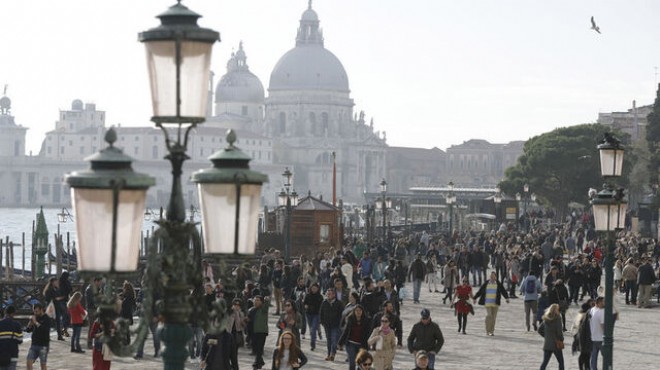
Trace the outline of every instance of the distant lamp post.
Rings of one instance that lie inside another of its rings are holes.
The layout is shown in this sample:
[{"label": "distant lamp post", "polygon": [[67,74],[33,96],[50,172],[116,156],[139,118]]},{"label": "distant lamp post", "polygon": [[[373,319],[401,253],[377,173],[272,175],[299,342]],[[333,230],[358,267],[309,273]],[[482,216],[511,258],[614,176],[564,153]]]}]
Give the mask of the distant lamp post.
[{"label": "distant lamp post", "polygon": [[392,202],[390,198],[386,198],[388,185],[384,177],[380,183],[379,183],[381,198],[375,202],[376,209],[381,210],[382,214],[382,244],[386,249],[388,244],[387,235],[387,215],[388,211],[392,206]]},{"label": "distant lamp post", "polygon": [[[104,340],[117,356],[129,356],[143,343],[151,320],[154,291],[162,297],[162,313],[164,324],[160,337],[165,345],[162,353],[165,370],[182,370],[188,355],[187,345],[192,333],[189,323],[193,317],[199,320],[208,333],[219,329],[213,318],[222,326],[225,308],[219,307],[210,318],[204,300],[201,265],[202,253],[201,239],[195,223],[187,221],[181,182],[182,164],[188,157],[186,153],[190,131],[205,120],[210,57],[213,44],[219,40],[219,34],[212,30],[199,27],[196,20],[201,17],[178,2],[160,15],[161,25],[139,34],[139,38],[146,46],[153,108],[152,122],[163,132],[172,170],[172,188],[165,219],[157,220],[158,227],[149,243],[147,267],[143,287],[144,307],[135,342],[129,345],[123,343],[130,327],[125,320],[117,319],[116,300],[111,283],[105,290],[105,297],[100,304],[100,317],[104,325]],[[107,274],[111,281],[129,273],[134,274],[137,268],[141,226],[144,218],[146,192],[155,182],[152,177],[134,172],[131,167],[131,158],[114,146],[117,138],[113,128],[106,133],[107,148],[90,157],[91,169],[67,174],[66,181],[71,189],[77,231],[79,269],[82,273]],[[254,250],[260,188],[267,176],[249,170],[247,156],[234,146],[236,135],[230,131],[227,136],[228,147],[210,157],[214,167],[193,173],[192,179],[198,186],[204,238],[207,253],[214,256],[227,253],[251,254]]]},{"label": "distant lamp post", "polygon": [[285,207],[286,216],[285,235],[285,249],[284,254],[285,262],[289,262],[291,251],[291,233],[292,213],[292,209],[298,205],[298,195],[292,187],[293,185],[292,180],[293,178],[293,174],[287,166],[282,174],[284,184],[284,187],[278,196],[278,205]]},{"label": "distant lamp post", "polygon": [[67,208],[63,207],[60,213],[57,214],[59,224],[60,223],[65,223],[69,221],[74,221],[74,218]]},{"label": "distant lamp post", "polygon": [[456,196],[454,192],[454,184],[451,180],[448,184],[448,193],[445,198],[445,201],[448,206],[449,204],[449,235],[451,239],[453,236],[453,206],[456,202]]},{"label": "distant lamp post", "polygon": [[531,226],[531,220],[528,216],[527,211],[528,206],[530,202],[536,202],[536,195],[529,192],[530,188],[526,182],[523,187],[523,194],[519,193],[516,193],[516,199],[518,203],[523,202],[523,217],[525,222],[524,226],[526,233],[529,233]]},{"label": "distant lamp post", "polygon": [[500,206],[503,199],[503,197],[500,189],[499,186],[496,190],[496,192],[493,197],[493,201],[495,205],[495,219],[496,223],[499,223],[500,217]]},{"label": "distant lamp post", "polygon": [[[595,230],[607,233],[607,245],[605,259],[605,320],[603,340],[603,369],[612,369],[613,361],[613,330],[614,326],[613,303],[613,294],[614,290],[613,275],[615,242],[612,233],[625,228],[625,217],[628,203],[624,200],[624,189],[620,188],[615,189],[613,185],[606,183],[601,191],[597,193],[593,190],[590,190],[591,203],[593,207]],[[621,177],[624,149],[619,140],[607,132],[602,142],[597,147],[600,154],[601,174],[606,180]]]}]

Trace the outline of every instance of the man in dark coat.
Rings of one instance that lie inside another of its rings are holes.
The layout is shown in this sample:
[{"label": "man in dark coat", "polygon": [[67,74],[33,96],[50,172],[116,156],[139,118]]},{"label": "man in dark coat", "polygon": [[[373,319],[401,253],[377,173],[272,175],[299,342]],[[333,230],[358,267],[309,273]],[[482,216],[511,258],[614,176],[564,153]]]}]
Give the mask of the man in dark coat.
[{"label": "man in dark coat", "polygon": [[413,283],[413,299],[414,303],[418,304],[422,282],[423,282],[426,275],[426,267],[424,263],[421,258],[423,256],[419,253],[418,253],[415,260],[411,264],[409,270],[408,275],[411,279]]},{"label": "man in dark coat", "polygon": [[237,352],[232,335],[225,330],[224,330],[219,334],[206,334],[203,341],[201,356],[200,368],[211,370],[238,370],[239,368],[237,357]]},{"label": "man in dark coat", "polygon": [[435,356],[441,349],[444,344],[444,338],[442,332],[437,324],[431,320],[429,310],[425,308],[421,312],[421,320],[413,326],[407,340],[407,346],[410,353],[416,353],[419,351],[426,351],[429,359],[429,369],[434,369]]}]

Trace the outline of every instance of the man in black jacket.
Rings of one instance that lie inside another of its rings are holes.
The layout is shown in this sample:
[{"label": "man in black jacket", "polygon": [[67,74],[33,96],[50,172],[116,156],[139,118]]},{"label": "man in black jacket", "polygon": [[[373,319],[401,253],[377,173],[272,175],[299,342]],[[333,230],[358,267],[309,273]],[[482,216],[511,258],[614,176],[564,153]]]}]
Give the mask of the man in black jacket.
[{"label": "man in black jacket", "polygon": [[212,370],[238,370],[237,352],[234,341],[233,336],[224,329],[220,334],[209,334],[205,335],[202,346],[200,368]]},{"label": "man in black jacket", "polygon": [[411,263],[408,274],[411,279],[413,283],[413,300],[416,304],[420,303],[419,300],[420,292],[422,283],[426,275],[426,267],[424,263],[421,258],[423,256],[419,253],[418,253],[415,260]]},{"label": "man in black jacket", "polygon": [[441,349],[444,344],[444,337],[439,327],[436,323],[431,321],[429,310],[425,308],[421,312],[421,320],[413,326],[407,340],[407,346],[410,353],[414,353],[416,355],[418,351],[426,351],[429,360],[428,369],[434,369],[435,356]]},{"label": "man in black jacket", "polygon": [[33,312],[34,314],[30,319],[27,330],[28,332],[32,332],[32,343],[28,352],[27,359],[27,369],[32,370],[34,361],[39,358],[41,369],[43,370],[47,370],[47,361],[50,338],[51,320],[45,313],[45,309],[41,303],[36,303],[33,307]]},{"label": "man in black jacket", "polygon": [[320,309],[320,322],[323,326],[326,334],[327,348],[327,354],[326,361],[334,361],[334,357],[336,353],[337,344],[339,339],[340,331],[340,323],[344,306],[340,301],[336,299],[335,290],[333,289],[328,289],[326,293],[326,298],[322,303]]},{"label": "man in black jacket", "polygon": [[652,293],[652,285],[656,279],[655,273],[653,267],[651,258],[646,258],[645,263],[641,265],[638,269],[638,290],[639,294],[638,298],[638,308],[645,308],[649,307]]}]

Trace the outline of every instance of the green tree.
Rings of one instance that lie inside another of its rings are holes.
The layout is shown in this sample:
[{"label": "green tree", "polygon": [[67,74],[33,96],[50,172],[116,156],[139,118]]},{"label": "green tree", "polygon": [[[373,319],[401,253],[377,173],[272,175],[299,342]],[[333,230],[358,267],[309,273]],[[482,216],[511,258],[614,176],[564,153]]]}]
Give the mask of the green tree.
[{"label": "green tree", "polygon": [[[587,194],[589,187],[600,188],[603,181],[600,174],[599,154],[596,147],[610,128],[599,124],[583,124],[574,126],[556,129],[550,132],[534,137],[527,141],[516,165],[506,170],[504,180],[500,183],[500,187],[505,193],[510,195],[521,192],[525,183],[529,184],[531,192],[535,193],[539,202],[554,209],[561,220],[565,216],[570,202],[577,202],[583,204],[588,204]],[[625,143],[627,138],[615,133]],[[630,166],[624,166],[624,171]]]},{"label": "green tree", "polygon": [[647,117],[648,124],[646,130],[646,138],[650,154],[649,167],[649,177],[648,181],[654,186],[658,184],[659,180],[660,156],[660,84],[659,84],[652,112]]}]

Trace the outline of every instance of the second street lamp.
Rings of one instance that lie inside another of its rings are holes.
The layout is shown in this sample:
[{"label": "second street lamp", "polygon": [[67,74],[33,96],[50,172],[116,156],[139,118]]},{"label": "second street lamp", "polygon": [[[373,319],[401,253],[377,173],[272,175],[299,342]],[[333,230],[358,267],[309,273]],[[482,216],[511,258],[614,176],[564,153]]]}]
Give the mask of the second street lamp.
[{"label": "second street lamp", "polygon": [[496,190],[496,192],[493,197],[493,201],[495,205],[495,221],[497,225],[495,226],[499,227],[499,223],[500,217],[499,219],[500,210],[500,206],[503,199],[501,191],[499,187]]},{"label": "second street lamp", "polygon": [[380,189],[381,199],[376,201],[376,209],[380,209],[382,212],[382,244],[387,250],[387,215],[388,209],[390,209],[392,204],[390,199],[386,198],[387,190],[387,182],[383,178],[379,185]]},{"label": "second street lamp", "polygon": [[[625,217],[627,205],[624,199],[624,189],[616,188],[611,184],[606,183],[601,191],[596,194],[591,191],[595,230],[606,232],[607,240],[605,259],[605,301],[603,343],[602,349],[603,353],[603,369],[608,370],[612,369],[613,363],[613,340],[614,319],[613,304],[614,286],[613,275],[615,242],[612,233],[625,228]],[[602,142],[597,146],[600,155],[601,169],[601,175],[608,180],[621,176],[623,160],[624,149],[619,140],[607,132]]]},{"label": "second street lamp", "polygon": [[453,205],[454,205],[456,201],[456,197],[454,191],[454,186],[453,182],[450,181],[448,184],[448,191],[449,191],[445,198],[445,201],[448,206],[449,204],[449,233],[450,241],[453,237]]},{"label": "second street lamp", "polygon": [[292,209],[297,206],[298,200],[298,195],[292,185],[293,173],[287,167],[282,175],[284,183],[284,187],[278,196],[278,202],[280,206],[285,207],[286,216],[285,219],[286,224],[285,227],[285,247],[284,256],[285,262],[289,262],[291,251],[291,233],[292,213]]}]

